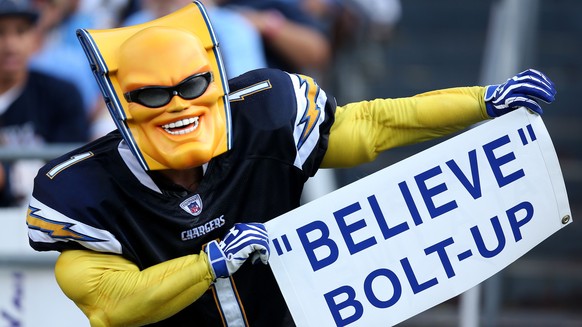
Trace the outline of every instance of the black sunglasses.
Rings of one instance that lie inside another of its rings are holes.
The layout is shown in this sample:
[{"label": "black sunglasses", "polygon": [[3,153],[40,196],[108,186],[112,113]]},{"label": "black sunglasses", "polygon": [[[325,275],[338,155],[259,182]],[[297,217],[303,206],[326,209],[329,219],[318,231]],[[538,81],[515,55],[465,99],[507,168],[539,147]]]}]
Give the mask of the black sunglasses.
[{"label": "black sunglasses", "polygon": [[188,77],[175,86],[146,86],[123,94],[127,102],[135,102],[147,107],[154,108],[162,107],[170,102],[173,97],[177,95],[184,99],[194,99],[202,95],[207,89],[209,85],[213,80],[213,76],[211,72],[202,73],[193,75]]}]

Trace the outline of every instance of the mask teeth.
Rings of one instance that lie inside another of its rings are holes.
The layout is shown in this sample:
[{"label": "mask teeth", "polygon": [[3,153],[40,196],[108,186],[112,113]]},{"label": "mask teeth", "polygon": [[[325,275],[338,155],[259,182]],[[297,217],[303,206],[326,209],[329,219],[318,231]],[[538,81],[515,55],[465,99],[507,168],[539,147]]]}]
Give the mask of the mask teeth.
[{"label": "mask teeth", "polygon": [[193,117],[195,118],[187,118],[161,126],[166,129],[171,128],[176,128],[191,124],[196,123],[197,123],[198,119],[198,117]]},{"label": "mask teeth", "polygon": [[[172,135],[181,135],[189,133],[193,131],[198,127],[199,120],[198,116],[193,118],[188,118],[180,120],[179,121],[164,125],[163,127],[165,131]],[[173,128],[178,128],[184,126],[191,125],[189,124],[193,124],[193,125],[185,129],[174,131],[170,130]]]}]

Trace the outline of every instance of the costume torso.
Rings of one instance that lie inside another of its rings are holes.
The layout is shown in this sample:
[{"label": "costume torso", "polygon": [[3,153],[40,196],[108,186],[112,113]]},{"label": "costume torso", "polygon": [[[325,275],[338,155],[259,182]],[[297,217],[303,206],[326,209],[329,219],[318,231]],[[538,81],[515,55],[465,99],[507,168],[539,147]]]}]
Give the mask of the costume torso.
[{"label": "costume torso", "polygon": [[[205,174],[195,194],[180,188],[161,188],[141,169],[118,133],[114,132],[71,153],[50,162],[38,173],[30,206],[31,216],[38,220],[38,226],[29,222],[31,246],[38,250],[88,249],[119,254],[132,261],[142,269],[176,257],[199,253],[203,245],[213,239],[221,238],[235,222],[264,222],[298,206],[304,182],[315,174],[325,152],[329,130],[333,122],[334,100],[328,101],[323,91],[309,92],[316,86],[309,79],[275,70],[257,70],[230,81],[233,134],[233,146],[231,150],[215,158],[207,165]],[[281,326],[289,315],[269,266],[246,264],[232,277],[250,326]],[[178,314],[155,326],[222,326],[222,318],[217,310],[215,295],[220,301],[223,284],[218,287],[213,286],[195,303]],[[226,307],[233,304],[226,301],[220,305]]]}]

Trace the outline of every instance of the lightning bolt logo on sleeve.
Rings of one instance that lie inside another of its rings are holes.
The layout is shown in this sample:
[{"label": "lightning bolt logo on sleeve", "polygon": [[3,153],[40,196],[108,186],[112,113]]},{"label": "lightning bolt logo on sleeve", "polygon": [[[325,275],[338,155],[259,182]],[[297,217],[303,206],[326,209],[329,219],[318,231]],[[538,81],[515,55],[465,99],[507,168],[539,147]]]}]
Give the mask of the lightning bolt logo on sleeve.
[{"label": "lightning bolt logo on sleeve", "polygon": [[299,127],[303,126],[303,130],[300,136],[297,144],[297,148],[300,149],[303,145],[315,127],[321,112],[317,102],[317,99],[320,92],[320,89],[316,82],[310,77],[302,75],[298,75],[300,81],[299,84],[299,89],[304,92],[305,100],[303,101],[303,114],[297,126]]},{"label": "lightning bolt logo on sleeve", "polygon": [[55,239],[67,239],[79,241],[100,242],[103,240],[92,237],[76,232],[70,228],[76,225],[72,223],[54,221],[49,219],[38,216],[35,213],[40,210],[29,206],[26,221],[28,228],[40,231],[46,233],[51,237]]},{"label": "lightning bolt logo on sleeve", "polygon": [[37,243],[76,242],[88,249],[101,252],[107,252],[119,254],[122,252],[121,245],[114,235],[106,230],[97,228],[66,216],[48,206],[32,197],[27,214],[26,222],[28,226],[28,236],[31,241]]},{"label": "lightning bolt logo on sleeve", "polygon": [[303,165],[318,143],[320,135],[318,126],[325,120],[325,113],[324,109],[327,101],[327,96],[323,90],[319,87],[313,78],[303,75],[295,75],[290,74],[295,91],[295,95],[297,106],[297,113],[295,123],[294,137],[297,148],[297,156],[294,163],[295,166],[301,169]]}]

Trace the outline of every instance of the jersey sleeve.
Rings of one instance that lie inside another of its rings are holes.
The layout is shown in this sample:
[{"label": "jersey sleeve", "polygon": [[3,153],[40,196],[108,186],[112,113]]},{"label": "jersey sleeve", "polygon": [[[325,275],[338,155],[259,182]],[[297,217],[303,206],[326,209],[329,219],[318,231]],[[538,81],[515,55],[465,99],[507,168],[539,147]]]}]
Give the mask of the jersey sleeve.
[{"label": "jersey sleeve", "polygon": [[[234,128],[236,128],[233,148],[244,148],[252,142],[254,148],[247,150],[255,156],[272,157],[283,162],[287,162],[299,169],[307,176],[313,176],[319,167],[327,148],[329,132],[334,120],[335,100],[329,97],[313,78],[305,75],[292,74],[275,69],[259,69],[242,75],[232,80],[231,84],[229,98],[233,112]],[[246,143],[241,145],[241,140]]]},{"label": "jersey sleeve", "polygon": [[87,249],[95,251],[119,254],[123,253],[121,244],[114,234],[103,224],[105,220],[100,218],[111,216],[111,208],[104,204],[104,197],[113,192],[107,188],[107,183],[98,183],[104,176],[94,163],[90,163],[94,155],[91,151],[79,151],[52,161],[40,169],[34,180],[34,186],[27,213],[26,222],[28,229],[29,242],[32,248],[38,251],[61,251],[69,249]]},{"label": "jersey sleeve", "polygon": [[335,118],[335,99],[329,99],[325,91],[321,89],[314,79],[308,76],[302,75],[290,75],[296,99],[297,110],[295,115],[293,135],[297,151],[294,165],[303,169],[310,176],[314,176],[320,165],[324,155],[327,150],[330,130]]},{"label": "jersey sleeve", "polygon": [[429,92],[407,98],[389,99],[379,99],[348,104],[337,108],[335,116],[336,121],[331,130],[328,149],[321,167],[330,168],[351,167],[374,160],[378,154],[389,149],[432,139],[454,133],[482,120],[489,118],[486,113],[483,99],[484,87],[460,87]]}]

